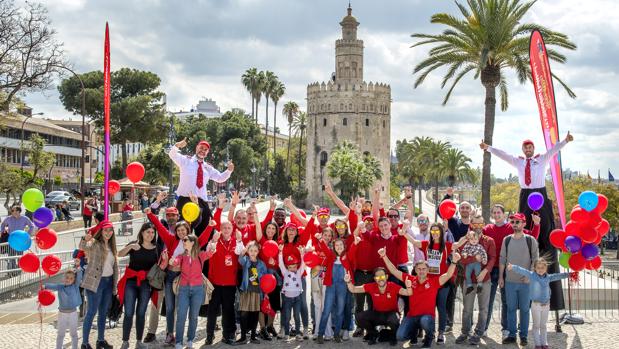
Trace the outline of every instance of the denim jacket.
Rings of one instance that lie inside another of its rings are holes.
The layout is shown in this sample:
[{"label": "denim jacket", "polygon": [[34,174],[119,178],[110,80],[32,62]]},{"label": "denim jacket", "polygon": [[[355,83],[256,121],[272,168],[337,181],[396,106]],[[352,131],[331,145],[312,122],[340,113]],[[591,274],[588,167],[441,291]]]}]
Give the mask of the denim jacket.
[{"label": "denim jacket", "polygon": [[531,301],[547,304],[550,300],[550,290],[549,283],[555,281],[569,277],[569,273],[565,273],[545,274],[541,276],[535,272],[528,270],[513,264],[512,271],[529,278],[529,296]]},{"label": "denim jacket", "polygon": [[[239,263],[242,268],[243,272],[243,276],[241,284],[239,288],[240,292],[244,292],[247,290],[249,283],[249,268],[252,263],[250,259],[247,255],[242,255],[244,256],[239,256]],[[257,262],[258,278],[259,280],[264,275],[268,273],[267,267],[264,262],[259,259],[258,258]],[[262,296],[262,291],[261,294]]]},{"label": "denim jacket", "polygon": [[48,283],[44,284],[44,289],[55,290],[58,292],[59,310],[64,312],[76,310],[82,303],[82,301],[79,290],[79,286],[82,280],[83,272],[79,267],[76,273],[76,278],[74,283],[70,285],[66,285],[63,283]]}]

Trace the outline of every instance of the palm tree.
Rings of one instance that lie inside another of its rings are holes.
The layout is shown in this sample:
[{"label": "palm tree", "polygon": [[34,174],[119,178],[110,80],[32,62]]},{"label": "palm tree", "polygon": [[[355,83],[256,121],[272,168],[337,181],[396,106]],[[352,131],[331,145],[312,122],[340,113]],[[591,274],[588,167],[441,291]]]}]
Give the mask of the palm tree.
[{"label": "palm tree", "polygon": [[265,76],[262,87],[262,91],[265,97],[266,102],[265,119],[265,136],[268,142],[268,128],[269,122],[268,111],[269,101],[273,92],[274,88],[277,83],[278,79],[274,73],[270,71],[266,71],[264,75]]},{"label": "palm tree", "polygon": [[[436,44],[429,52],[429,57],[420,62],[414,69],[414,74],[419,73],[415,86],[419,86],[432,71],[440,67],[450,67],[442,81],[442,89],[451,79],[451,86],[444,98],[443,105],[447,103],[456,85],[468,72],[475,71],[474,79],[479,78],[485,90],[485,116],[484,143],[491,145],[493,137],[496,103],[496,89],[498,85],[501,99],[501,111],[508,109],[508,92],[505,70],[514,69],[521,84],[531,80],[531,73],[529,63],[529,37],[531,32],[536,29],[542,33],[548,45],[574,50],[577,46],[564,34],[552,31],[539,25],[520,22],[536,1],[502,0],[467,0],[468,8],[456,2],[463,18],[458,18],[445,12],[432,15],[431,22],[448,26],[441,34],[413,34],[412,38],[422,39],[412,47],[429,44]],[[484,218],[489,219],[490,197],[490,153],[485,152],[483,158],[482,187],[482,206]],[[548,48],[549,59],[565,64],[566,57],[552,48]],[[574,94],[567,85],[553,74],[554,79],[564,87],[570,97],[575,98]]]},{"label": "palm tree", "polygon": [[287,117],[287,119],[289,126],[289,131],[288,135],[289,135],[287,151],[286,164],[287,173],[289,176],[290,172],[289,158],[290,156],[290,149],[292,138],[292,125],[294,116],[298,113],[299,107],[297,103],[293,101],[289,101],[284,105],[283,112]]},{"label": "palm tree", "polygon": [[285,85],[281,81],[277,80],[271,94],[271,99],[274,104],[274,112],[273,125],[274,129],[273,136],[273,156],[274,162],[276,157],[276,137],[277,131],[276,120],[277,108],[277,104],[280,98],[284,95],[285,91]]},{"label": "palm tree", "polygon": [[298,165],[298,190],[301,191],[301,175],[302,171],[301,167],[302,161],[302,152],[303,138],[306,130],[307,124],[307,116],[306,112],[300,112],[296,114],[292,123],[292,128],[294,131],[295,136],[300,138],[299,142]]},{"label": "palm tree", "polygon": [[[443,179],[445,175],[444,168],[440,164],[450,146],[449,142],[437,141],[432,140],[422,146],[421,154],[424,168],[426,168],[428,177],[433,180],[434,188],[434,196],[436,205],[438,205],[438,191],[439,181]],[[437,217],[436,210],[435,211],[435,221]]]},{"label": "palm tree", "polygon": [[255,107],[256,108],[255,115],[255,123],[258,124],[258,109],[261,98],[263,92],[263,88],[265,81],[265,75],[263,71],[260,71],[257,76],[256,81],[252,95],[256,102]]},{"label": "palm tree", "polygon": [[252,99],[252,119],[256,118],[255,110],[254,105],[255,107],[255,102],[254,91],[256,90],[256,86],[258,82],[258,74],[257,69],[254,67],[246,70],[241,79],[242,83],[247,90],[250,94]]},{"label": "palm tree", "polygon": [[449,186],[452,187],[458,182],[473,182],[475,177],[474,170],[470,166],[471,159],[465,155],[461,150],[454,148],[448,148],[446,151],[440,162],[440,167],[442,168],[447,180]]}]

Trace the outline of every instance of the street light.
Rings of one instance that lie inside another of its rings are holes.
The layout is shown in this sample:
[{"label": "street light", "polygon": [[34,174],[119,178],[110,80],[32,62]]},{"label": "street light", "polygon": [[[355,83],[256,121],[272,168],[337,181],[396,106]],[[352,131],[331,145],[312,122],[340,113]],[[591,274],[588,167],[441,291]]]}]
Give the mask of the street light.
[{"label": "street light", "polygon": [[271,196],[270,187],[270,176],[271,172],[270,169],[267,169],[266,173],[267,177],[266,179],[267,185],[267,195]]},{"label": "street light", "polygon": [[45,113],[39,112],[41,113],[37,113],[29,115],[25,115],[25,118],[22,123],[21,128],[21,132],[20,153],[20,164],[21,162],[20,168],[22,172],[23,170],[23,166],[25,157],[24,154],[24,149],[23,145],[24,139],[24,126],[28,119],[36,115],[42,115]]}]

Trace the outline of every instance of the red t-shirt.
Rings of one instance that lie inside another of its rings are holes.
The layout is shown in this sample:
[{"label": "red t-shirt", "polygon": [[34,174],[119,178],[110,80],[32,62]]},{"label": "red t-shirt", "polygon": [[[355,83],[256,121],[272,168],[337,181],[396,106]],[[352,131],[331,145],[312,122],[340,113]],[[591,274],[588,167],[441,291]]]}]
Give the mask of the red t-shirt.
[{"label": "red t-shirt", "polygon": [[435,277],[428,277],[424,283],[419,283],[418,278],[406,273],[402,273],[404,281],[411,280],[413,293],[409,298],[409,311],[407,315],[408,317],[416,316],[429,315],[433,317],[435,316],[435,311],[437,294],[440,288],[439,278]]},{"label": "red t-shirt", "polygon": [[371,238],[371,232],[367,232],[361,235],[361,240],[357,246],[357,249],[354,257],[354,261],[353,266],[355,270],[360,270],[368,272],[372,272],[376,268],[377,264],[378,254],[373,249]]},{"label": "red t-shirt", "polygon": [[[421,251],[423,252],[429,267],[428,278],[438,277],[446,272],[448,267],[447,262],[447,258],[452,252],[452,243],[448,242],[445,242],[445,247],[443,251],[440,251],[440,245],[436,243],[432,247],[428,249],[429,241],[421,241]],[[438,262],[440,258],[440,263]]]},{"label": "red t-shirt", "polygon": [[233,238],[226,242],[222,238],[217,242],[216,251],[211,258],[208,278],[214,285],[223,286],[235,286],[237,283],[237,269],[239,268],[238,257],[235,253],[236,244],[236,240]]},{"label": "red t-shirt", "polygon": [[[405,240],[399,243],[399,245],[396,260],[397,258],[397,264],[395,264],[396,266],[405,265],[407,264],[409,260],[408,253],[408,241],[403,237],[401,237]],[[391,231],[394,236],[399,236],[399,231],[402,227],[402,224],[399,224],[397,228],[392,228]]]},{"label": "red t-shirt", "polygon": [[387,256],[391,263],[397,266],[399,265],[398,261],[401,245],[406,246],[406,239],[401,236],[392,234],[389,238],[386,239],[382,237],[380,231],[374,231],[372,237],[372,257],[376,259],[376,266],[386,268],[384,261],[378,257],[378,250],[385,247]]},{"label": "red t-shirt", "polygon": [[371,296],[373,304],[373,310],[380,312],[389,312],[398,311],[398,299],[399,291],[402,287],[392,282],[387,282],[385,292],[381,294],[379,291],[379,287],[377,283],[374,282],[363,285],[364,291]]}]

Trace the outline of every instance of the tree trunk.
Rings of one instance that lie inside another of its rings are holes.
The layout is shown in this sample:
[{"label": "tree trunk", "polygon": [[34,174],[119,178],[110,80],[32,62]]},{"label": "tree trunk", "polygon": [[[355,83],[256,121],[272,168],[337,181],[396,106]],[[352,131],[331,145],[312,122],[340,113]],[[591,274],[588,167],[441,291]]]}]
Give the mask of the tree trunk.
[{"label": "tree trunk", "polygon": [[255,108],[256,108],[255,115],[255,124],[258,125],[258,117],[259,105],[259,101],[260,100],[256,99],[256,103]]},{"label": "tree trunk", "polygon": [[[484,144],[492,145],[493,141],[493,135],[495,119],[496,103],[496,87],[500,80],[500,69],[489,66],[482,70],[481,79],[482,83],[486,90],[485,107]],[[490,222],[490,198],[491,176],[491,152],[485,151],[483,155],[482,182],[482,213],[483,217],[486,222]]]},{"label": "tree trunk", "polygon": [[289,162],[290,156],[290,151],[292,138],[291,129],[291,125],[289,122],[289,135],[287,148],[286,167],[286,171],[287,175],[290,175],[290,166]]},{"label": "tree trunk", "polygon": [[304,130],[301,130],[300,135],[299,149],[298,160],[298,186],[299,192],[301,189],[301,171],[302,151],[302,143]]},{"label": "tree trunk", "polygon": [[274,129],[273,134],[273,160],[275,164],[276,154],[276,133],[277,135],[276,122],[277,104],[277,102],[274,102],[274,116],[273,125]]},{"label": "tree trunk", "polygon": [[256,118],[255,117],[255,112],[254,108],[255,100],[253,96],[252,97],[252,119]]},{"label": "tree trunk", "polygon": [[[435,209],[437,204],[438,206],[439,201],[439,190],[438,186],[439,184],[438,177],[439,176],[435,177],[435,186],[434,190],[435,204]],[[437,221],[438,215],[436,208],[434,211],[435,215],[435,222]]]},{"label": "tree trunk", "polygon": [[420,212],[424,213],[423,212],[423,203],[422,194],[423,182],[420,178],[418,190],[419,203],[419,206]]},{"label": "tree trunk", "polygon": [[[126,141],[123,141],[121,145],[122,153],[121,165],[121,169],[125,169],[127,165],[127,146]],[[110,164],[111,167],[113,167],[113,164]]]}]

